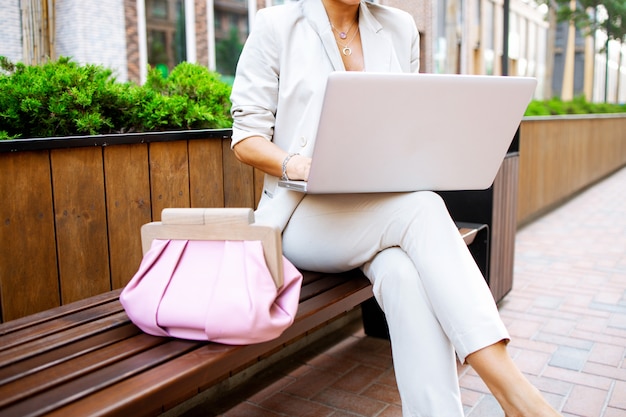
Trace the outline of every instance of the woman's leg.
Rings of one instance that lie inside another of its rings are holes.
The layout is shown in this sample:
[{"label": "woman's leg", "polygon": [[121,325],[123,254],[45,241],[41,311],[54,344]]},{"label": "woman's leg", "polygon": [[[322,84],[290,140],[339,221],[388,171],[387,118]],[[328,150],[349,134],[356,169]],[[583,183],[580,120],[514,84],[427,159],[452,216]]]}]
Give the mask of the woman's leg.
[{"label": "woman's leg", "polygon": [[430,416],[455,417],[464,416],[460,395],[454,350],[450,342],[433,313],[432,307],[425,293],[419,276],[411,260],[401,248],[393,247],[382,251],[370,262],[364,265],[362,269],[372,282],[374,294],[385,315],[389,327],[396,379],[402,402],[403,416],[408,417]]},{"label": "woman's leg", "polygon": [[[491,293],[440,197],[430,191],[399,194],[308,196],[304,198],[283,233],[283,248],[287,257],[299,268],[332,272],[346,270],[364,265],[385,249],[398,246],[406,253],[415,267],[423,288],[423,292],[446,336],[452,343],[462,363],[470,354],[469,362],[494,392],[506,412],[514,416],[523,407],[511,400],[520,397],[531,412],[524,415],[549,415],[546,404],[538,404],[535,397],[524,399],[530,390],[525,378],[509,380],[497,370],[503,360],[504,369],[519,371],[508,356],[503,343],[509,336],[501,320]],[[405,317],[403,322],[395,318],[393,327],[411,328],[415,325],[410,317]],[[402,341],[402,349],[410,349],[410,342]]]},{"label": "woman's leg", "polygon": [[480,271],[466,246],[440,197],[432,192],[416,192],[397,194],[309,195],[304,198],[290,220],[283,233],[283,249],[286,256],[298,267],[305,269],[334,272],[358,267],[373,259],[376,254],[385,249],[398,246],[408,255],[418,273],[426,295],[441,326],[455,348],[461,362],[470,353],[509,337],[499,315],[493,298]]}]

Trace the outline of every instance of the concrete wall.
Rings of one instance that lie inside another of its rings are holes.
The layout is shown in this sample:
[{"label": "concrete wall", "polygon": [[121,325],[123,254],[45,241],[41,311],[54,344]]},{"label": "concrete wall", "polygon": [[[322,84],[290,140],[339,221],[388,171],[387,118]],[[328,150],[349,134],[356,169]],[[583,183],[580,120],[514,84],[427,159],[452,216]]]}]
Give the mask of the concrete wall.
[{"label": "concrete wall", "polygon": [[56,0],[56,56],[69,56],[79,63],[95,63],[114,69],[117,79],[121,81],[127,81],[126,29],[123,0],[101,0],[95,1],[73,0]]},{"label": "concrete wall", "polygon": [[19,0],[0,0],[0,55],[4,56],[15,63],[23,60],[22,38]]}]

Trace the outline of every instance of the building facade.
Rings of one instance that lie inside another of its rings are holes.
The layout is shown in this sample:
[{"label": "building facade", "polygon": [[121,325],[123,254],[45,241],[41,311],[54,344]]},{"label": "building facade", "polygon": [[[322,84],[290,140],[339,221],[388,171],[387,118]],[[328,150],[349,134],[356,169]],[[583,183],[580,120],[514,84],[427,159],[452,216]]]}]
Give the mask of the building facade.
[{"label": "building facade", "polygon": [[[297,0],[101,0],[95,1],[73,0],[0,0],[0,53],[13,61],[36,63],[51,57],[68,56],[80,63],[96,63],[112,68],[119,81],[145,82],[148,68],[154,67],[166,74],[179,62],[186,61],[199,63],[219,72],[226,77],[232,77],[237,60],[258,9]],[[502,56],[505,39],[503,31],[504,17],[502,0],[370,0],[375,2],[403,9],[413,15],[421,35],[421,72],[502,75]],[[527,0],[510,0],[508,42],[508,75],[535,76],[539,82],[536,99],[562,89],[554,87],[563,80],[554,80],[547,61],[549,34],[546,11],[535,3]],[[557,74],[563,74],[565,60],[557,56],[554,67]],[[576,78],[574,90],[578,91],[584,83]],[[36,35],[48,32],[50,36],[43,38]],[[596,71],[596,79],[603,75],[602,71]],[[596,56],[596,60],[601,64],[603,56]],[[564,53],[562,48],[555,53]]]}]

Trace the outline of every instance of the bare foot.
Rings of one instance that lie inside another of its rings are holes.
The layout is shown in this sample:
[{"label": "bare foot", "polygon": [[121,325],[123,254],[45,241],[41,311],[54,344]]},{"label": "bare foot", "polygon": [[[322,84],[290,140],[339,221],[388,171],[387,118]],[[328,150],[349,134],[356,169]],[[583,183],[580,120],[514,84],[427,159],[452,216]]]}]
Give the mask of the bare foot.
[{"label": "bare foot", "polygon": [[545,399],[541,394],[538,389],[533,386],[517,367],[509,355],[504,342],[500,342],[473,353],[467,357],[467,362],[475,369],[497,400],[505,412],[506,417],[554,417],[561,416]]}]

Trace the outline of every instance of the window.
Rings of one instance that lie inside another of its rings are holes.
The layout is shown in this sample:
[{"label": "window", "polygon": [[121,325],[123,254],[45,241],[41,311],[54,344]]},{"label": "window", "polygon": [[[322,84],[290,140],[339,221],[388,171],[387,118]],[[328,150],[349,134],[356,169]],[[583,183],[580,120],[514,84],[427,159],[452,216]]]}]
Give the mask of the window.
[{"label": "window", "polygon": [[214,69],[224,77],[225,81],[230,82],[234,77],[237,63],[245,41],[249,33],[249,17],[251,8],[250,3],[255,0],[214,0],[213,5],[214,55]]},{"label": "window", "polygon": [[[146,65],[158,69],[166,75],[182,61],[198,62],[221,74],[227,83],[233,78],[241,50],[250,30],[250,22],[257,10],[256,0],[145,0],[138,2],[139,50],[139,66],[140,82],[145,82],[147,71]],[[280,0],[286,2],[299,0]]]},{"label": "window", "polygon": [[178,64],[187,60],[186,23],[185,4],[185,0],[145,0],[146,26],[147,59],[148,63],[151,67],[159,69],[165,76]]},{"label": "window", "polygon": [[442,0],[436,3],[436,41],[434,55],[434,66],[435,64],[434,73],[446,73],[446,67],[447,44],[446,33],[446,8],[447,4],[446,0]]},{"label": "window", "polygon": [[168,15],[168,7],[167,0],[153,0],[147,4],[150,16],[157,19],[167,19]]},{"label": "window", "polygon": [[494,40],[495,34],[495,7],[493,2],[487,1],[485,4],[485,12],[486,16],[485,20],[484,41],[484,56],[485,74],[489,75],[493,75],[495,71],[495,44]]}]

